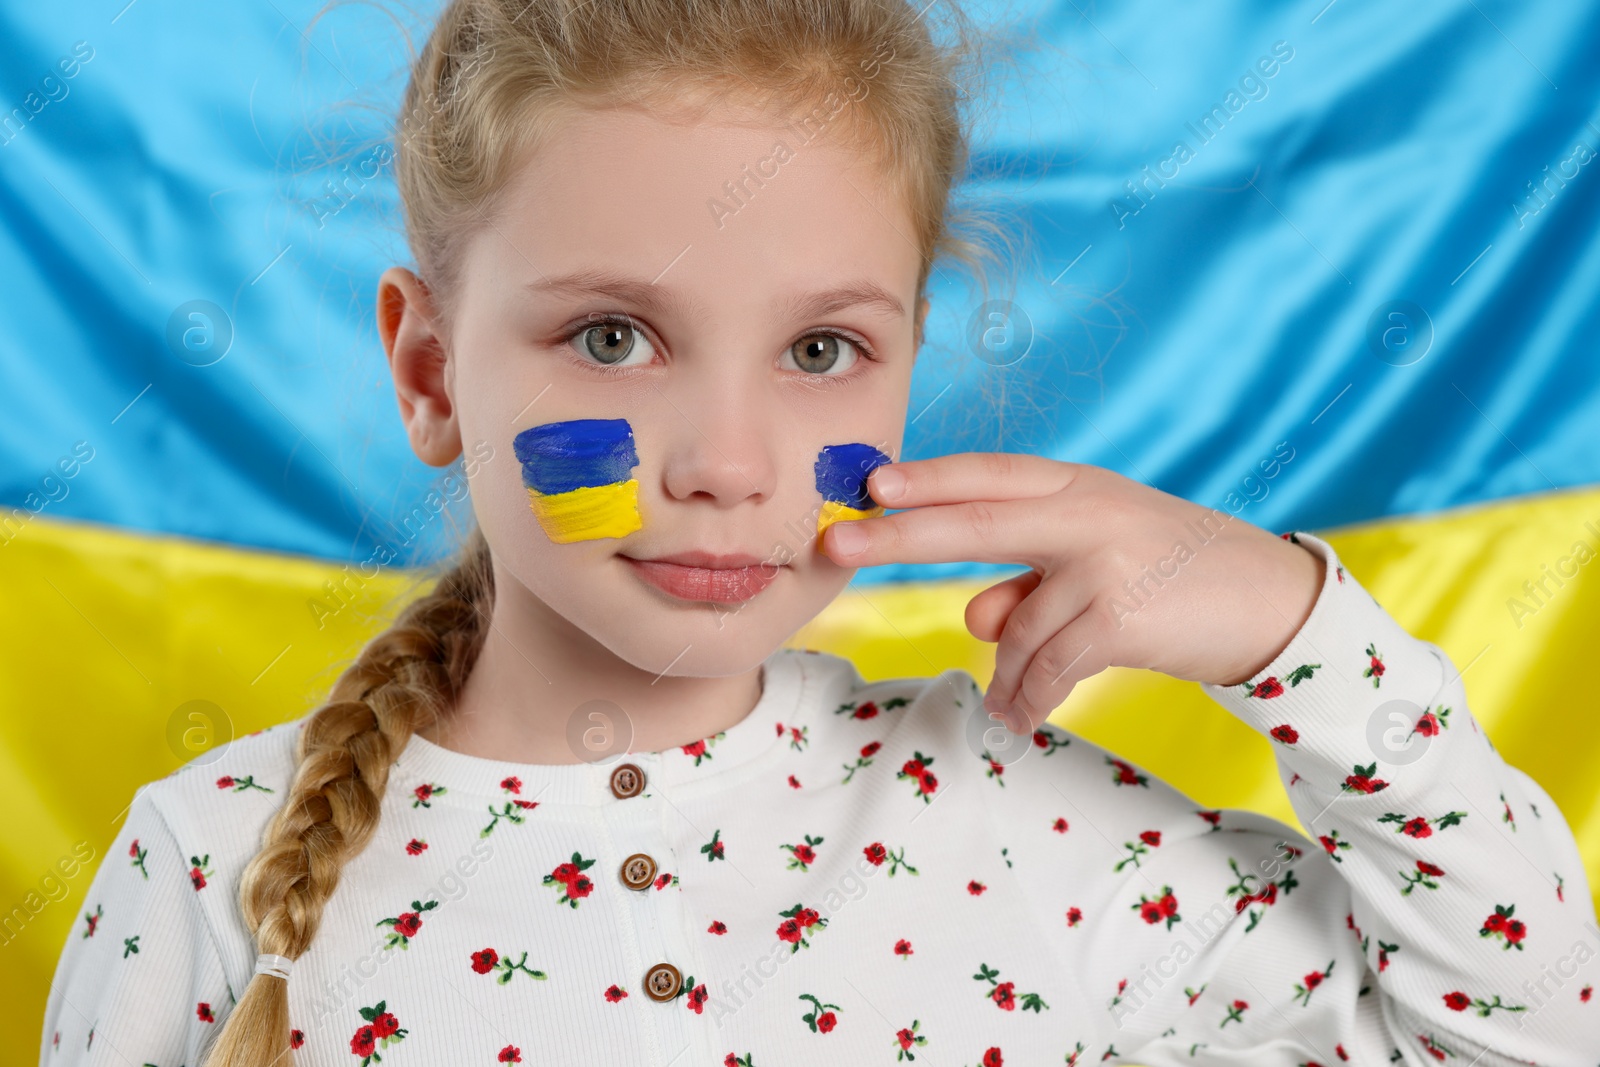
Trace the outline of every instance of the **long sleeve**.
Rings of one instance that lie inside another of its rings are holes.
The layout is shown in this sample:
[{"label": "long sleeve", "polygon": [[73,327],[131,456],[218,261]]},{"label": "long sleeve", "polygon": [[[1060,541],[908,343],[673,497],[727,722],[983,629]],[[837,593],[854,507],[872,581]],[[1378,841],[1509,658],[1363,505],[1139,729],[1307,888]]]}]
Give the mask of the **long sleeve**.
[{"label": "long sleeve", "polygon": [[[1316,975],[1353,938],[1375,979],[1374,994],[1389,1041],[1409,1063],[1592,1065],[1600,1058],[1600,1012],[1590,998],[1597,933],[1590,890],[1573,836],[1555,803],[1529,776],[1503,761],[1467,706],[1461,674],[1441,648],[1409,635],[1342,567],[1330,546],[1309,534],[1288,535],[1326,560],[1325,584],[1311,616],[1275,661],[1249,682],[1233,687],[1204,686],[1210,696],[1272,740],[1292,805],[1327,860],[1301,873],[1331,883],[1314,894],[1322,907],[1294,909],[1290,923],[1262,924],[1263,947],[1302,962],[1300,983],[1264,990],[1271,1008],[1255,1015],[1271,1021],[1260,1041],[1292,1042],[1318,1017],[1354,1013],[1350,981],[1320,991]],[[1246,984],[1248,966],[1225,966],[1221,980]]]},{"label": "long sleeve", "polygon": [[1528,776],[1503,762],[1468,710],[1459,673],[1440,649],[1407,634],[1341,566],[1329,545],[1298,533],[1295,540],[1327,561],[1324,585],[1309,617],[1281,654],[1249,684],[1204,690],[1271,740],[1293,809],[1315,840],[1268,816],[1236,809],[1208,810],[1152,774],[1066,730],[1045,723],[1022,750],[980,753],[977,791],[1038,931],[1036,944],[1075,985],[1090,1011],[1063,1033],[1068,1064],[1249,1065],[1253,1067],[1371,1064],[1591,1067],[1600,1060],[1600,999],[1592,998],[1600,933],[1575,840],[1555,804]]},{"label": "long sleeve", "polygon": [[167,1067],[199,1064],[233,1002],[219,956],[197,896],[205,890],[210,858],[191,855],[179,845],[147,784],[136,795],[114,843],[99,864],[82,906],[83,914],[67,938],[47,1000],[40,1059],[41,1067],[76,1067],[80,1065],[153,1065]]}]

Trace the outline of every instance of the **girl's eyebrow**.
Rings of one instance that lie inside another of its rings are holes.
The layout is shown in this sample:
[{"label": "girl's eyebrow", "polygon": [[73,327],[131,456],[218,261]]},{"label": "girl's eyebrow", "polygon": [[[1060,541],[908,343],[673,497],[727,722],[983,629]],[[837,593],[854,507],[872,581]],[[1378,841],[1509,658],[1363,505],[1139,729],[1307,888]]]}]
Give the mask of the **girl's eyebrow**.
[{"label": "girl's eyebrow", "polygon": [[[603,296],[635,304],[654,314],[672,311],[685,318],[704,318],[704,311],[696,302],[661,286],[607,270],[591,269],[543,279],[525,286],[529,292],[577,296]],[[882,286],[870,281],[863,280],[791,297],[779,303],[786,319],[813,319],[850,307],[864,307],[893,318],[903,317],[905,313],[902,303]]]}]

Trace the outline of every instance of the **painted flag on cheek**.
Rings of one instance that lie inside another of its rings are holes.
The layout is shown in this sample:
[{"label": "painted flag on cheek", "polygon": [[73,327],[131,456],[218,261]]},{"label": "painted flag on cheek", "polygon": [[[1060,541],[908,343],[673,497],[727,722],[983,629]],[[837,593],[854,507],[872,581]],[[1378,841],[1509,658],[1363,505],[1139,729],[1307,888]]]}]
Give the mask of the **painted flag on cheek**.
[{"label": "painted flag on cheek", "polygon": [[535,516],[551,541],[559,543],[624,536],[643,527],[637,504],[638,481],[630,474],[639,461],[631,428],[626,419],[577,419],[544,424],[523,430],[513,439],[513,450],[522,467],[522,475]]},{"label": "painted flag on cheek", "polygon": [[883,515],[884,509],[873,501],[867,489],[867,476],[878,466],[892,462],[888,456],[873,446],[861,443],[825,446],[819,453],[815,465],[816,490],[823,495],[823,505],[818,518],[817,534],[819,543],[828,526],[837,521],[862,519]]}]

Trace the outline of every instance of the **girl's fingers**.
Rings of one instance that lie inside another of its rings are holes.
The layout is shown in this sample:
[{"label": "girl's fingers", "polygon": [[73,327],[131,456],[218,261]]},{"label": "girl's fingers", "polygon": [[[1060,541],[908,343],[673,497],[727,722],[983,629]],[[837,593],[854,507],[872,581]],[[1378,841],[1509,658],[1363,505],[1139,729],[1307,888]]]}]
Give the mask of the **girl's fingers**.
[{"label": "girl's fingers", "polygon": [[1042,581],[1042,574],[1035,570],[1029,570],[987,588],[976,595],[969,602],[965,611],[965,623],[970,632],[980,640],[990,643],[999,642],[1005,624],[1011,613]]},{"label": "girl's fingers", "polygon": [[824,533],[823,547],[830,559],[841,566],[861,567],[893,562],[907,563],[976,562],[1017,563],[1041,567],[1044,555],[1057,556],[1068,554],[1077,538],[1049,509],[1030,499],[994,501],[976,500],[926,506],[877,517],[833,522]]},{"label": "girl's fingers", "polygon": [[973,500],[997,501],[1041,497],[1063,490],[1081,476],[1085,466],[1032,455],[997,452],[963,452],[922,460],[897,462],[875,468],[868,476],[867,488],[874,501],[890,508],[906,508]]},{"label": "girl's fingers", "polygon": [[[1080,617],[1091,602],[1092,592],[1082,580],[1075,580],[1070,571],[1051,575],[1012,610],[1004,624],[995,657],[995,669],[984,699],[985,708],[992,712],[1001,712],[1018,697],[1025,674],[1038,653],[1059,633]],[[1042,709],[1041,718],[1052,710],[1055,704]]]},{"label": "girl's fingers", "polygon": [[1066,700],[1072,690],[1079,682],[1100,672],[1110,665],[1107,632],[1102,619],[1086,613],[1052,637],[1033,657],[1025,672],[1012,706],[1030,731]]}]

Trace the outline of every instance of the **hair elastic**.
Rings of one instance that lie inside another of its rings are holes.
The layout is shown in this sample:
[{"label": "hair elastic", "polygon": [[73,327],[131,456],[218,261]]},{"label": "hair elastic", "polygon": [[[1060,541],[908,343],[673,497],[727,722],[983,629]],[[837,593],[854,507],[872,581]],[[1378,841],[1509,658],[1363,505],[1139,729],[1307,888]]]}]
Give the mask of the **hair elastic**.
[{"label": "hair elastic", "polygon": [[264,953],[258,955],[255,965],[255,973],[270,975],[288,980],[293,960],[284,956]]}]

